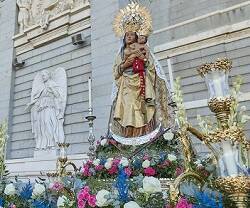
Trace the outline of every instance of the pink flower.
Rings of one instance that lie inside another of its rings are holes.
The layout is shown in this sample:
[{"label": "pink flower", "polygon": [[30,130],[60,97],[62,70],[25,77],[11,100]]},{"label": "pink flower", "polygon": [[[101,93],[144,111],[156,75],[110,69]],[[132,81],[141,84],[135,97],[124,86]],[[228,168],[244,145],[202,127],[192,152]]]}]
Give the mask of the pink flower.
[{"label": "pink flower", "polygon": [[204,169],[204,170],[201,171],[202,174],[206,177],[208,177],[210,173],[208,171]]},{"label": "pink flower", "polygon": [[154,176],[156,173],[155,169],[151,167],[146,168],[144,170],[144,174],[147,176]]},{"label": "pink flower", "polygon": [[165,160],[163,164],[166,166],[170,166],[171,165],[171,161],[169,160]]},{"label": "pink flower", "polygon": [[192,208],[193,207],[192,204],[189,204],[187,199],[186,199],[182,197],[178,202],[176,206],[176,208]]},{"label": "pink flower", "polygon": [[109,144],[116,145],[118,143],[113,139],[109,139],[108,142],[109,140]]},{"label": "pink flower", "polygon": [[60,182],[55,182],[51,188],[51,189],[55,191],[59,191],[63,189],[64,188],[63,184],[59,183]]},{"label": "pink flower", "polygon": [[104,166],[102,165],[99,165],[95,166],[95,168],[96,171],[101,171],[102,170]]},{"label": "pink flower", "polygon": [[112,166],[108,171],[108,173],[111,175],[119,173],[118,172],[118,167],[116,165],[112,165]]},{"label": "pink flower", "polygon": [[176,170],[176,176],[178,176],[184,172],[184,169],[181,167],[177,167]]},{"label": "pink flower", "polygon": [[84,200],[88,200],[90,195],[88,192],[81,191],[78,195],[78,200],[80,201]]},{"label": "pink flower", "polygon": [[78,208],[85,208],[86,204],[86,201],[80,200],[82,201],[78,201]]},{"label": "pink flower", "polygon": [[89,206],[92,207],[96,207],[96,196],[94,195],[90,195],[88,201]]},{"label": "pink flower", "polygon": [[146,154],[143,156],[143,160],[150,160],[150,156],[147,154]]},{"label": "pink flower", "polygon": [[119,165],[119,164],[121,160],[119,159],[114,159],[113,161],[113,165]]},{"label": "pink flower", "polygon": [[89,203],[87,204],[91,207],[96,207],[96,199],[95,195],[92,195],[88,192],[90,192],[90,188],[87,186],[86,186],[78,193],[77,198],[77,200],[78,208],[85,208],[86,204]]},{"label": "pink flower", "polygon": [[83,167],[83,175],[86,176],[91,176],[91,174],[89,170],[90,167],[89,164],[85,164]]},{"label": "pink flower", "polygon": [[129,178],[132,173],[132,169],[130,167],[126,167],[128,168],[124,168],[126,169],[124,170],[127,176],[128,176]]},{"label": "pink flower", "polygon": [[89,192],[90,190],[91,189],[87,186],[85,186],[83,190],[85,192]]},{"label": "pink flower", "polygon": [[87,163],[88,165],[92,165],[93,163],[93,161],[92,160],[88,160]]}]

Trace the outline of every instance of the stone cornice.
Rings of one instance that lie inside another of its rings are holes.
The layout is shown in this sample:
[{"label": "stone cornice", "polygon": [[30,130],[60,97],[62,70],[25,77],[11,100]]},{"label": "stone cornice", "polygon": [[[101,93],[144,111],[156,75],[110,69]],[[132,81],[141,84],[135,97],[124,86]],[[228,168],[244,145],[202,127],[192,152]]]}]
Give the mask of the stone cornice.
[{"label": "stone cornice", "polygon": [[156,46],[154,50],[158,59],[161,60],[169,57],[173,57],[178,55],[187,53],[205,48],[213,46],[220,44],[232,42],[238,40],[245,38],[250,37],[250,21],[247,20],[242,22],[236,23],[232,25],[228,25],[214,29],[204,32],[197,34],[181,39],[160,45]]}]

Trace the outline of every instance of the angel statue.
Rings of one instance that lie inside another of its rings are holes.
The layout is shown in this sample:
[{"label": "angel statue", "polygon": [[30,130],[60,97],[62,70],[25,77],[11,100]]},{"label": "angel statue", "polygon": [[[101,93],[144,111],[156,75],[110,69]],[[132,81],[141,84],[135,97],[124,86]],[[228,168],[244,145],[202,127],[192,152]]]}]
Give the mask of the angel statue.
[{"label": "angel statue", "polygon": [[33,81],[31,96],[31,102],[27,104],[27,109],[31,109],[31,118],[32,132],[34,135],[36,142],[36,149],[46,149],[55,147],[57,143],[63,143],[65,137],[63,128],[65,107],[66,107],[67,90],[67,86],[66,73],[64,68],[59,68],[52,72],[44,70],[36,75]]},{"label": "angel statue", "polygon": [[155,135],[160,128],[167,128],[173,126],[174,120],[172,107],[169,105],[171,101],[171,96],[166,77],[162,68],[147,44],[148,37],[152,30],[152,20],[149,11],[145,8],[136,3],[131,3],[124,9],[119,12],[114,21],[114,30],[117,36],[123,37],[123,43],[116,57],[113,69],[114,82],[112,96],[112,106],[110,124],[110,131],[113,138],[124,144],[137,145],[144,143],[152,139],[154,133]]}]

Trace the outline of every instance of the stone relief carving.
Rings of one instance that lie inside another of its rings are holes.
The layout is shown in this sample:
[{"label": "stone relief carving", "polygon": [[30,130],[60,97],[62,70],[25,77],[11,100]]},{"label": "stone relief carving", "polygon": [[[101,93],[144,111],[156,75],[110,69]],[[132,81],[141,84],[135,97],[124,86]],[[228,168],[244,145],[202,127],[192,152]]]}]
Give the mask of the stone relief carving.
[{"label": "stone relief carving", "polygon": [[29,27],[30,23],[31,25],[32,17],[31,9],[32,1],[30,0],[17,0],[17,4],[19,9],[18,18],[18,23],[20,27],[20,32],[23,32],[25,28]]},{"label": "stone relief carving", "polygon": [[61,13],[66,10],[69,9],[73,9],[86,3],[90,1],[88,0],[17,0],[17,4],[19,9],[18,20],[18,21],[20,28],[19,32],[23,32],[23,30],[34,24],[38,24],[40,25],[42,29],[47,29],[50,19],[54,16]]},{"label": "stone relief carving", "polygon": [[27,104],[26,111],[31,110],[31,118],[32,132],[34,135],[36,143],[36,149],[47,149],[55,147],[57,143],[61,143],[64,142],[64,132],[63,128],[65,107],[66,107],[67,91],[67,82],[66,73],[64,68],[59,68],[52,72],[47,71],[49,70],[44,70],[36,75],[33,81],[31,96],[31,102]]}]

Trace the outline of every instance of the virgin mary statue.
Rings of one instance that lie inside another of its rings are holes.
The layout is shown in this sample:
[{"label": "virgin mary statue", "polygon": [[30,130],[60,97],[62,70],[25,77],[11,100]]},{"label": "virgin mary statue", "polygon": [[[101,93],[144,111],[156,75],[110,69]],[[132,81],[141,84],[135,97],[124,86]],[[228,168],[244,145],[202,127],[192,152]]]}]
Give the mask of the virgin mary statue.
[{"label": "virgin mary statue", "polygon": [[110,131],[113,138],[124,144],[141,144],[153,137],[153,133],[157,133],[160,129],[165,128],[172,127],[174,122],[173,111],[170,105],[171,98],[166,77],[159,63],[151,52],[146,43],[148,36],[152,30],[151,18],[147,9],[136,4],[132,3],[119,13],[115,19],[114,24],[114,29],[117,35],[123,36],[123,44],[116,57],[113,69],[114,83],[112,97],[113,104],[112,106],[110,124]]}]

